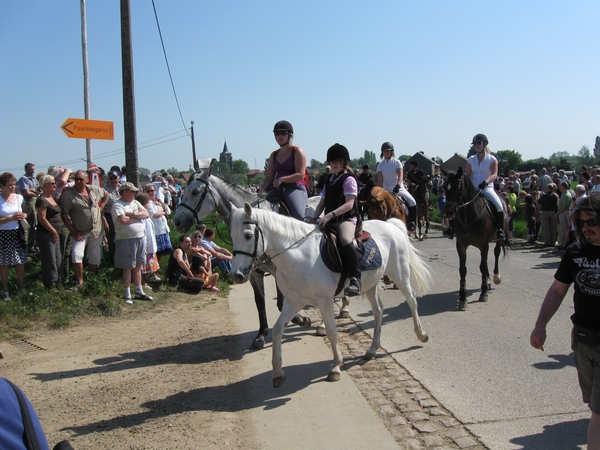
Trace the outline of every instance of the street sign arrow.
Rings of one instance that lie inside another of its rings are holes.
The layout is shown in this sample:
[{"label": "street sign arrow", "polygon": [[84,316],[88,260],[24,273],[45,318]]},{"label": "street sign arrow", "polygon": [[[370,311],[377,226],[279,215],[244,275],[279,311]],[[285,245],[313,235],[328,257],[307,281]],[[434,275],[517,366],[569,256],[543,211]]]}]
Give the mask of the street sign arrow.
[{"label": "street sign arrow", "polygon": [[61,126],[61,128],[66,135],[70,138],[97,139],[114,140],[114,123],[110,121],[105,121],[82,119],[68,118]]}]

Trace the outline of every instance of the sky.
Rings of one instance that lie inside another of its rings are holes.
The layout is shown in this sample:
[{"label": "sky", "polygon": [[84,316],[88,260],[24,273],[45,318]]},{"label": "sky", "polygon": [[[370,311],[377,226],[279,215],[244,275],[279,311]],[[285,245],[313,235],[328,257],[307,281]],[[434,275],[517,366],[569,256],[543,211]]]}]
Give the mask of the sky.
[{"label": "sky", "polygon": [[[151,0],[131,0],[135,104],[139,166],[152,171],[174,167],[185,171],[192,162],[189,128],[193,120],[197,156],[218,158],[225,140],[234,160],[245,160],[250,168],[263,169],[265,160],[277,146],[271,130],[277,120],[290,120],[295,130],[295,143],[305,150],[308,160],[325,161],[327,149],[337,141],[348,148],[352,158],[362,157],[367,149],[379,155],[382,142],[391,140],[398,156],[423,151],[427,156],[448,159],[456,153],[466,154],[475,133],[486,133],[491,151],[511,149],[520,153],[524,161],[560,152],[575,154],[585,145],[592,149],[600,128],[596,107],[600,104],[600,34],[598,30],[600,3],[596,0],[411,1],[307,0],[154,0],[178,103],[172,88]],[[33,162],[40,172],[52,164],[85,169],[85,139],[68,138],[60,127],[67,118],[84,118],[80,0],[0,0],[0,172],[9,171],[20,177],[25,162]],[[92,140],[93,162],[104,168],[125,163],[124,148],[119,0],[86,0],[91,119],[114,121],[114,140]]]}]

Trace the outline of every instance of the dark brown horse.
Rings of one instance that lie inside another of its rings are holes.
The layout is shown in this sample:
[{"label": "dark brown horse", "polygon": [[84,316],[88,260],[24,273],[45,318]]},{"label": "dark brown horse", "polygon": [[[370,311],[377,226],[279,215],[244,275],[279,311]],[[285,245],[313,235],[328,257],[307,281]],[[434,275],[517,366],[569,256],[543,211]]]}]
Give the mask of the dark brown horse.
[{"label": "dark brown horse", "polygon": [[[417,224],[416,237],[421,241],[428,238],[428,233],[430,225],[428,216],[429,206],[429,191],[431,187],[430,176],[423,176],[419,181],[419,183],[414,185],[410,192],[413,196],[416,202],[417,210]],[[422,227],[425,226],[425,232],[422,234]]]},{"label": "dark brown horse", "polygon": [[[482,196],[460,167],[457,172],[449,172],[444,187],[446,195],[446,206],[444,215],[453,221],[454,233],[456,237],[456,246],[459,257],[460,284],[458,310],[465,310],[467,305],[466,294],[466,254],[469,244],[480,249],[481,257],[480,268],[482,279],[479,301],[484,302],[488,300],[488,291],[491,287],[488,262],[489,243],[495,241],[495,234],[494,206]],[[494,250],[495,261],[494,268],[494,283],[498,285],[501,281],[498,266],[498,262],[501,249],[505,254],[507,249],[511,244],[508,238],[507,206],[502,199],[505,216],[504,230],[506,237],[504,241],[496,243]]]}]

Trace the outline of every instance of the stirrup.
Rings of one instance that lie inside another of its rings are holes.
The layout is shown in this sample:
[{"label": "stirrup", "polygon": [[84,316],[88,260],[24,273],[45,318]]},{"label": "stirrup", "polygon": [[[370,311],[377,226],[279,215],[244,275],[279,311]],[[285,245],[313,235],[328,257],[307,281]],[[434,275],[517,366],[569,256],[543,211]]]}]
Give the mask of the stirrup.
[{"label": "stirrup", "polygon": [[354,296],[361,295],[361,285],[360,281],[356,278],[351,276],[349,285],[346,287],[344,293],[346,297],[350,297]]},{"label": "stirrup", "polygon": [[497,231],[496,229],[496,236],[495,241],[497,242],[501,242],[505,241],[506,237],[504,232],[502,229],[498,229]]},{"label": "stirrup", "polygon": [[453,230],[453,229],[450,225],[443,230],[443,236],[447,238],[452,240],[454,235]]}]

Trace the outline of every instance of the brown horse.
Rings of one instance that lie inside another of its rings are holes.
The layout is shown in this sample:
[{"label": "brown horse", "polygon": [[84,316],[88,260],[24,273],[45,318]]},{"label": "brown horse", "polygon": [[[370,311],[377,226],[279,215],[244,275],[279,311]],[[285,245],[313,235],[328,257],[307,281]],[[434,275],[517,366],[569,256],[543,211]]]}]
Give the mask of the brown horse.
[{"label": "brown horse", "polygon": [[[458,310],[465,310],[467,305],[466,294],[466,252],[469,245],[477,247],[480,251],[481,256],[480,269],[482,277],[481,290],[479,301],[484,302],[488,300],[488,291],[491,287],[490,277],[488,267],[488,259],[489,243],[495,241],[495,234],[494,206],[480,194],[469,178],[460,167],[457,172],[449,172],[444,187],[446,195],[446,207],[443,215],[453,220],[453,227],[456,238],[456,246],[459,257],[459,264],[460,284]],[[501,242],[496,242],[494,250],[495,261],[494,268],[494,283],[498,285],[501,281],[498,266],[498,262],[501,249],[505,255],[511,244],[508,237],[508,217],[506,205],[501,197],[505,216],[504,228],[506,239]]]},{"label": "brown horse", "polygon": [[392,217],[396,217],[406,223],[406,213],[403,201],[400,197],[393,195],[382,188],[373,184],[368,184],[363,190],[359,199],[360,204],[367,207],[368,215],[369,219],[372,219],[385,221]]}]

